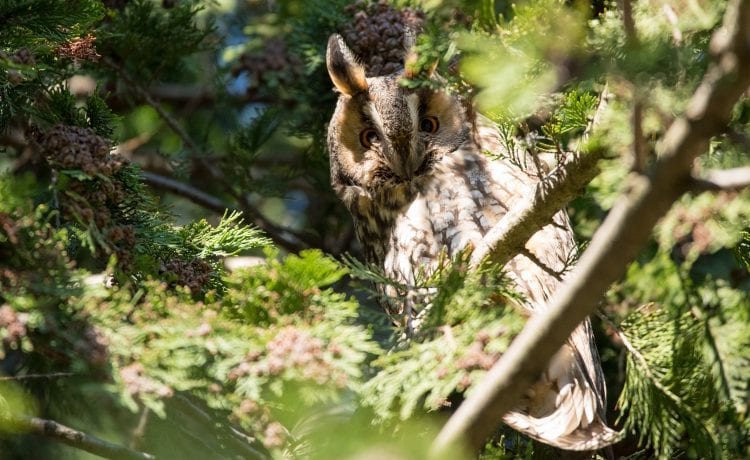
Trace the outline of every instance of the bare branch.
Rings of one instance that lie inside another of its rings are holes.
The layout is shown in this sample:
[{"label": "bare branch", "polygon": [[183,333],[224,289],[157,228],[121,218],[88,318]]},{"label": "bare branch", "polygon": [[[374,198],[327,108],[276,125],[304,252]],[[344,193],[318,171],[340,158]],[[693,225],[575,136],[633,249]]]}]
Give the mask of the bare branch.
[{"label": "bare branch", "polygon": [[689,188],[691,166],[696,157],[707,150],[710,138],[720,133],[728,123],[733,105],[750,85],[750,1],[734,0],[728,6],[722,27],[713,34],[711,46],[715,59],[689,103],[686,113],[672,124],[657,147],[661,153],[648,176],[633,174],[628,178],[628,186],[597,232],[569,278],[556,292],[545,311],[532,317],[504,354],[445,425],[433,444],[431,452],[436,455],[450,445],[466,440],[471,448],[478,451],[497,426],[503,414],[512,409],[519,399],[545,368],[549,360],[581,322],[596,309],[599,301],[610,285],[624,274],[628,263],[632,261],[647,241],[657,220],[666,213],[676,199]]},{"label": "bare branch", "polygon": [[244,459],[264,460],[269,459],[270,455],[258,440],[244,433],[235,427],[224,422],[215,419],[203,409],[195,404],[186,396],[182,394],[177,394],[173,401],[177,410],[184,416],[197,423],[201,424],[208,431],[220,426],[223,434],[227,437],[223,438],[234,450],[242,455]]},{"label": "bare branch", "polygon": [[750,166],[745,167],[741,167],[725,170],[711,170],[704,174],[703,178],[694,178],[690,187],[690,191],[694,193],[698,193],[706,191],[736,191],[750,187]]},{"label": "bare branch", "polygon": [[[634,172],[643,173],[646,169],[646,165],[647,153],[643,130],[643,103],[640,89],[634,86],[632,90],[633,104],[632,109],[631,120],[633,136],[632,151],[633,156],[631,168]],[[636,50],[639,46],[640,42],[637,35],[637,31],[633,14],[632,0],[621,0],[622,17],[627,46],[632,50]]]},{"label": "bare branch", "polygon": [[[278,227],[267,219],[252,205],[243,192],[238,192],[225,178],[219,169],[204,157],[196,154],[194,158],[216,182],[222,185],[225,190],[235,198],[240,205],[245,215],[279,245],[291,251],[296,252],[311,246],[300,237],[285,229]],[[160,104],[137,82],[120,66],[106,57],[103,62],[118,73],[137,95],[152,107],[172,131],[180,138],[187,149],[195,153],[199,151],[197,145],[190,136],[165,108]]]},{"label": "bare branch", "polygon": [[154,187],[179,195],[188,199],[198,205],[222,215],[228,210],[234,210],[221,200],[188,184],[151,172],[143,171],[141,174],[143,178],[144,182]]},{"label": "bare branch", "polygon": [[13,417],[10,421],[15,428],[25,432],[29,432],[53,439],[75,448],[106,458],[120,460],[151,460],[156,458],[152,455],[133,450],[123,446],[117,445],[71,428],[54,421],[35,417]]},{"label": "bare branch", "polygon": [[[235,209],[216,197],[200,190],[188,184],[157,174],[143,171],[142,174],[144,181],[151,186],[171,192],[184,197],[201,206],[222,215],[228,210],[231,211]],[[286,230],[276,226],[258,214],[254,214],[248,211],[248,207],[243,205],[243,211],[251,216],[252,221],[278,244],[289,250],[298,251],[309,246],[305,243],[297,236]]]},{"label": "bare branch", "polygon": [[631,169],[638,173],[642,173],[646,171],[647,155],[647,148],[644,136],[642,123],[643,117],[643,105],[639,95],[640,91],[634,88],[634,98],[632,110],[631,120],[633,131],[633,140],[632,149],[633,157]]},{"label": "bare branch", "polygon": [[74,373],[66,372],[52,372],[54,373],[36,374],[29,374],[13,376],[0,376],[0,381],[9,381],[16,380],[14,381],[33,379],[48,379],[64,377],[69,377],[75,375]]}]

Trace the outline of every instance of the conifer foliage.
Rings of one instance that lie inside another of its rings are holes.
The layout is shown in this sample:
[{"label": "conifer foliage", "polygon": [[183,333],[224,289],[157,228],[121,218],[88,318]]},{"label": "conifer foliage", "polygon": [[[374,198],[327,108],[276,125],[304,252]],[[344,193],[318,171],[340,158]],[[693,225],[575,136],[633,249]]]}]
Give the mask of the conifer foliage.
[{"label": "conifer foliage", "polygon": [[[85,451],[109,458],[424,458],[446,418],[473,392],[527,323],[520,297],[497,264],[473,264],[469,251],[408,288],[425,294],[417,329],[380,309],[391,301],[372,285],[393,282],[362,260],[349,217],[330,190],[324,132],[336,98],[325,70],[325,45],[330,34],[340,32],[374,76],[400,68],[404,31],[414,31],[413,77],[402,85],[460,92],[499,128],[509,153],[524,149],[553,175],[576,157],[600,158],[595,176],[567,207],[583,254],[601,223],[632,193],[632,177],[648,180],[670,140],[664,134],[677,119],[697,112],[689,103],[730,34],[721,28],[738,21],[750,29],[750,12],[744,1],[589,2],[468,0],[246,1],[152,0],[0,0],[0,458],[90,458]],[[623,276],[603,295],[594,323],[610,398],[609,419],[623,434],[612,453],[627,458],[745,458],[750,454],[750,104],[746,88],[739,100],[724,101],[732,115],[693,164],[693,176]],[[478,453],[461,446],[439,452],[445,458],[531,458],[561,454],[500,426],[501,414],[493,414],[497,429]]]}]

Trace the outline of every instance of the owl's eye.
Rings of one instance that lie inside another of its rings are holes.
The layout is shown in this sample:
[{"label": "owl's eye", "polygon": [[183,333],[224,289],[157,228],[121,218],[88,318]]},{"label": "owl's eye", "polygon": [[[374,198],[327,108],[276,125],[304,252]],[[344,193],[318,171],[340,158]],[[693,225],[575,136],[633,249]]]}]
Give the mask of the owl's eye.
[{"label": "owl's eye", "polygon": [[431,133],[436,133],[439,128],[439,122],[437,118],[433,116],[425,116],[420,121],[420,131]]},{"label": "owl's eye", "polygon": [[366,128],[360,132],[360,137],[359,135],[361,145],[366,148],[370,148],[374,142],[378,141],[378,136],[376,131],[371,128]]}]

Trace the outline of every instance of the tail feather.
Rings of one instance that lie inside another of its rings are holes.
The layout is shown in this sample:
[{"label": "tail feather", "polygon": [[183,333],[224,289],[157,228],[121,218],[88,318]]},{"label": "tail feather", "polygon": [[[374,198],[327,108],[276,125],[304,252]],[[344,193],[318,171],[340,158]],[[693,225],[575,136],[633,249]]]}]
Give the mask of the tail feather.
[{"label": "tail feather", "polygon": [[588,363],[586,357],[582,358],[576,338],[576,333],[586,335],[589,324],[582,324],[568,343],[561,348],[552,359],[549,366],[538,382],[531,387],[517,408],[503,417],[504,423],[534,439],[561,449],[579,451],[599,450],[612,444],[620,439],[620,433],[607,426],[605,419],[604,397],[598,381],[592,378],[591,371],[592,363]]},{"label": "tail feather", "polygon": [[560,449],[575,451],[592,451],[605,448],[618,441],[621,437],[621,433],[610,428],[601,420],[597,418],[594,422],[585,427],[579,427],[564,435],[557,435],[546,430],[544,426],[549,420],[540,423],[540,420],[519,412],[510,412],[502,420],[512,428],[536,440]]}]

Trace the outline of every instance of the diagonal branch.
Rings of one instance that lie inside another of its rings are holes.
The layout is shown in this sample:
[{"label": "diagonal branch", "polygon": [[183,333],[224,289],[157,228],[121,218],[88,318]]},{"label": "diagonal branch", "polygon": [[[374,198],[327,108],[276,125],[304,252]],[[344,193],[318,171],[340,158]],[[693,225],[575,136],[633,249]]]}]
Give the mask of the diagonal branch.
[{"label": "diagonal branch", "polygon": [[750,166],[740,167],[724,170],[710,170],[705,173],[703,177],[693,179],[691,186],[691,192],[697,193],[705,191],[735,191],[750,187]]},{"label": "diagonal branch", "polygon": [[[555,213],[580,194],[585,187],[599,172],[598,161],[604,157],[603,149],[594,149],[588,152],[577,151],[566,161],[555,168],[552,172],[539,182],[529,194],[517,202],[483,238],[474,250],[469,264],[476,269],[482,261],[503,266],[518,253],[533,234],[550,222]],[[609,92],[606,85],[599,97],[599,102],[579,144],[579,149],[589,138],[607,102]]]},{"label": "diagonal branch", "polygon": [[724,16],[724,24],[712,35],[711,50],[715,59],[690,101],[686,113],[671,125],[658,145],[660,155],[648,176],[633,174],[629,177],[628,187],[601,226],[566,283],[559,288],[543,313],[533,316],[505,353],[448,421],[432,445],[431,451],[434,455],[464,439],[472,449],[479,450],[497,426],[503,414],[509,411],[545,368],[550,358],[564,343],[576,327],[595,310],[599,301],[610,285],[624,274],[627,266],[646,243],[657,220],[666,213],[676,199],[689,189],[691,165],[696,157],[707,150],[710,138],[726,127],[734,104],[750,85],[750,1],[732,0]]},{"label": "diagonal branch", "polygon": [[[296,252],[311,246],[310,244],[288,230],[277,226],[264,217],[250,202],[244,192],[239,192],[228,182],[219,169],[204,157],[196,154],[193,158],[202,166],[212,179],[221,184],[227,192],[235,198],[246,216],[256,225],[273,239],[275,243],[291,251]],[[105,57],[103,62],[118,73],[121,77],[138,96],[155,110],[160,117],[167,125],[181,140],[186,148],[194,153],[198,153],[198,147],[185,129],[155,99],[118,64]]]},{"label": "diagonal branch", "polygon": [[500,266],[504,265],[520,251],[531,236],[551,221],[552,217],[565,205],[580,194],[585,187],[599,172],[598,162],[603,156],[604,150],[598,149],[590,152],[574,154],[568,161],[561,165],[536,185],[529,197],[521,200],[486,234],[474,250],[471,259],[471,266],[476,267],[484,261]]},{"label": "diagonal branch", "polygon": [[32,433],[53,439],[73,447],[101,457],[118,460],[154,460],[154,456],[146,453],[133,450],[123,446],[117,445],[80,431],[71,428],[54,421],[35,417],[13,417],[9,421],[13,427],[19,430]]},{"label": "diagonal branch", "polygon": [[141,175],[145,183],[153,187],[170,192],[188,199],[194,203],[218,214],[222,215],[228,210],[232,211],[232,207],[228,205],[218,198],[194,187],[188,184],[154,173],[142,170]]}]

